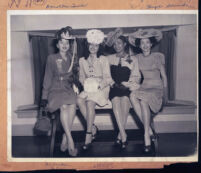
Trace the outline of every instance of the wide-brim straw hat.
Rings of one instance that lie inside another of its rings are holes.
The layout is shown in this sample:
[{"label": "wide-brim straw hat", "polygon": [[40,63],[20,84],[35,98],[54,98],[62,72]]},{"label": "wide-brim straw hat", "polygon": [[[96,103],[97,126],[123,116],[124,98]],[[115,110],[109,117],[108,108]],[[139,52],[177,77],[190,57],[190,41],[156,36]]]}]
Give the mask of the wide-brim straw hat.
[{"label": "wide-brim straw hat", "polygon": [[113,46],[113,45],[118,38],[122,35],[123,35],[123,30],[120,28],[116,28],[115,30],[110,32],[107,34],[107,38],[105,44],[110,47]]},{"label": "wide-brim straw hat", "polygon": [[129,36],[128,40],[131,45],[136,46],[135,41],[137,40],[135,39],[139,39],[148,38],[155,37],[156,41],[159,42],[162,38],[163,36],[161,31],[157,29],[139,29],[139,30],[129,35]]}]

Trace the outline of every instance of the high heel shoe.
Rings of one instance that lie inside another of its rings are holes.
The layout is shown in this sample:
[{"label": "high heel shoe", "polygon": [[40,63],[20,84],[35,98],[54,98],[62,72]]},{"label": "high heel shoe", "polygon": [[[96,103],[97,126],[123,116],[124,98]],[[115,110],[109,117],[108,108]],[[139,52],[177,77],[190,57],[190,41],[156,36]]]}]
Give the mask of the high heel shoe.
[{"label": "high heel shoe", "polygon": [[126,149],[127,144],[128,146],[128,141],[127,140],[123,142],[121,142],[121,149]]},{"label": "high heel shoe", "polygon": [[[144,135],[144,142],[143,153],[146,154],[151,154],[153,150],[153,142],[151,138],[150,134],[146,134],[148,135]],[[154,131],[152,131],[153,133],[154,135]]]},{"label": "high heel shoe", "polygon": [[92,140],[93,142],[96,138],[99,132],[99,129],[98,128],[94,123],[93,126],[95,129],[95,133],[92,133]]},{"label": "high heel shoe", "polygon": [[82,150],[89,150],[87,149],[91,148],[92,143],[87,143],[89,144],[84,144],[82,148],[84,149]]},{"label": "high heel shoe", "polygon": [[145,145],[144,143],[143,153],[147,155],[147,154],[150,155],[151,154],[152,155],[156,155],[156,150],[155,146],[156,148],[155,142],[156,144],[156,140],[154,143],[151,139],[150,137],[150,139],[151,143],[149,145]]},{"label": "high heel shoe", "polygon": [[121,140],[117,138],[114,143],[114,146],[120,146],[121,144]]},{"label": "high heel shoe", "polygon": [[152,142],[154,142],[158,140],[158,136],[156,135],[151,135],[150,138]]},{"label": "high heel shoe", "polygon": [[143,150],[145,154],[146,154],[150,153],[152,148],[151,145],[147,145],[149,146],[144,146],[144,150]]},{"label": "high heel shoe", "polygon": [[75,147],[73,151],[73,149],[69,149],[68,152],[70,156],[75,157],[76,157],[78,153],[78,149],[76,148]]},{"label": "high heel shoe", "polygon": [[[61,146],[60,144],[60,149],[63,153],[64,152],[68,149],[68,144],[67,139],[65,135],[65,134],[64,132],[62,139]],[[64,142],[64,138],[66,138],[66,142]]]},{"label": "high heel shoe", "polygon": [[154,142],[158,140],[158,136],[154,129],[152,125],[150,125],[151,131],[152,129],[152,134],[150,136],[151,141]]},{"label": "high heel shoe", "polygon": [[[91,147],[92,143],[92,140],[91,142],[83,145],[82,148],[83,150],[87,150]],[[86,135],[91,135],[92,137],[92,132],[86,132]]]},{"label": "high heel shoe", "polygon": [[158,150],[159,142],[159,138],[158,134],[157,134],[152,126],[150,126],[152,130],[153,134],[150,136],[152,148],[153,150],[153,154],[155,154],[155,156],[159,155]]},{"label": "high heel shoe", "polygon": [[151,142],[152,142],[156,145],[158,145],[158,140],[159,138],[157,134],[153,135],[150,136]]}]

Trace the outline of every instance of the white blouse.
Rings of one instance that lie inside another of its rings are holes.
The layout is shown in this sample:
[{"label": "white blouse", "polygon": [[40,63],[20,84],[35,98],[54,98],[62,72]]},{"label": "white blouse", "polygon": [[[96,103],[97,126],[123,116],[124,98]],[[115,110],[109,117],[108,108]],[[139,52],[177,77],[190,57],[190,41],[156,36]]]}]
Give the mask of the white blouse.
[{"label": "white blouse", "polygon": [[108,86],[113,84],[113,79],[112,81],[110,70],[110,66],[108,60],[105,56],[100,56],[99,58],[95,57],[94,56],[93,63],[92,65],[89,60],[89,59],[90,58],[86,59],[83,57],[79,59],[80,72],[79,73],[79,79],[82,84],[83,85],[86,78],[100,78],[101,80],[100,84],[100,88],[102,89]]}]

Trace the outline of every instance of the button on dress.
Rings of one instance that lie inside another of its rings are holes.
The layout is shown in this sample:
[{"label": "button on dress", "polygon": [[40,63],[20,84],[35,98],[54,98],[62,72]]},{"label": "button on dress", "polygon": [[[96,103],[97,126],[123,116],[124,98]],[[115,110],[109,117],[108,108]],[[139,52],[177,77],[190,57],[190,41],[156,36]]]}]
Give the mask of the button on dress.
[{"label": "button on dress", "polygon": [[[89,61],[83,57],[79,59],[79,64],[80,68],[79,79],[83,86],[86,81],[91,83],[86,84],[89,86],[92,85],[91,87],[88,87],[88,90],[86,89],[79,94],[79,98],[80,97],[84,99],[89,100],[94,102],[100,106],[104,106],[108,104],[108,98],[110,86],[112,83],[113,82],[111,77],[109,64],[108,59],[104,56],[100,56],[99,58],[97,57],[93,57],[95,58],[92,65]],[[95,89],[97,88],[97,84],[100,85],[100,89]],[[90,90],[91,88],[91,92],[87,92]]]}]

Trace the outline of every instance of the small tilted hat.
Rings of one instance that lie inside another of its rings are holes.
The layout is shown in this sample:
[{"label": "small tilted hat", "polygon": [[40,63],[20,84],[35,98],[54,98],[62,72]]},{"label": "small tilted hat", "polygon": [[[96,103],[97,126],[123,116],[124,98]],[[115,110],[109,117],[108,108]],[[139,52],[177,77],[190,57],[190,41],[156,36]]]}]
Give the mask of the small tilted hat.
[{"label": "small tilted hat", "polygon": [[62,39],[69,40],[74,39],[76,38],[72,36],[72,27],[68,26],[67,27],[61,28],[56,34],[56,39],[59,39],[57,40]]}]

